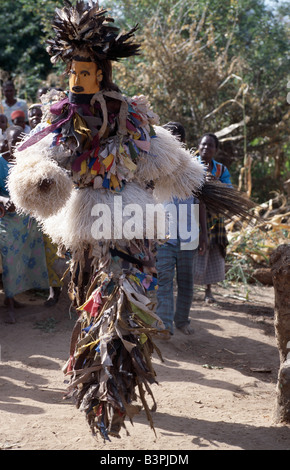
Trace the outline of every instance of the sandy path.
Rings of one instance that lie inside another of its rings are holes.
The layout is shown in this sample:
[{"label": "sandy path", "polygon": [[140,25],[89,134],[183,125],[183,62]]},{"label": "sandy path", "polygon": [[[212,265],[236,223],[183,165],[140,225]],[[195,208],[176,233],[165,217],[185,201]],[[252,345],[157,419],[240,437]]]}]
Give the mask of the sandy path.
[{"label": "sandy path", "polygon": [[164,357],[163,363],[155,356],[154,361],[159,383],[152,387],[158,406],[153,416],[156,432],[156,436],[148,425],[144,412],[140,412],[133,425],[127,423],[128,437],[124,429],[121,439],[115,439],[108,443],[92,437],[84,417],[71,402],[62,399],[65,386],[61,369],[66,360],[70,336],[74,320],[69,318],[67,297],[63,293],[60,302],[53,310],[42,307],[43,300],[25,295],[19,298],[27,303],[27,307],[18,314],[17,325],[8,325],[3,322],[5,309],[0,307],[0,344],[1,348],[0,377],[0,449],[41,450],[169,450],[207,450],[262,449],[285,450],[290,448],[290,427],[274,423],[277,375],[279,360],[274,334],[273,317],[274,293],[271,287],[251,287],[249,302],[238,299],[240,293],[235,289],[226,290],[220,287],[215,290],[217,303],[210,306],[202,303],[202,291],[197,291],[191,312],[192,324],[196,333],[189,337],[177,332],[170,342],[158,342]]}]

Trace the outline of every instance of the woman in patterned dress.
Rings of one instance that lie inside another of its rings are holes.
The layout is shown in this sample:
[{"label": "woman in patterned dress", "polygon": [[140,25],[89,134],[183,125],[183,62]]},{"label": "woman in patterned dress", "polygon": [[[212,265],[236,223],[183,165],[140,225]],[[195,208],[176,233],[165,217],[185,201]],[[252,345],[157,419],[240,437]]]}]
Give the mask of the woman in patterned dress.
[{"label": "woman in patterned dress", "polygon": [[10,200],[6,185],[9,170],[13,156],[13,149],[20,136],[23,131],[21,127],[11,126],[7,132],[7,138],[10,152],[8,155],[0,156],[0,197],[2,209],[2,217],[0,220],[0,247],[2,258],[2,265],[3,269],[2,276],[3,287],[5,295],[4,305],[8,308],[7,323],[15,323],[15,313],[14,309],[23,306],[15,300],[15,296],[30,289],[48,289],[48,278],[42,234],[39,230],[36,221],[27,216],[17,214],[13,204]]}]

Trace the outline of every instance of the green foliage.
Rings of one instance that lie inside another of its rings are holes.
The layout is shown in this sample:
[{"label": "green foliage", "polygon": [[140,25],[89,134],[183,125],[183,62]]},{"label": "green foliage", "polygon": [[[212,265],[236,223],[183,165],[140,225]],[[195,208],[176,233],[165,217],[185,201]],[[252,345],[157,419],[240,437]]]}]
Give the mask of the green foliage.
[{"label": "green foliage", "polygon": [[30,100],[34,99],[39,83],[45,80],[47,76],[53,69],[45,45],[45,35],[48,30],[47,26],[50,20],[56,4],[63,4],[59,1],[21,0],[11,0],[8,2],[5,0],[0,0],[0,14],[1,22],[0,39],[1,45],[0,68],[4,73],[5,78],[9,78],[16,79],[16,82],[19,96]]},{"label": "green foliage", "polygon": [[[220,133],[221,148],[219,159],[230,167],[234,183],[238,185],[241,168],[245,164],[247,169],[251,163],[252,180],[245,181],[241,188],[250,191],[258,202],[268,199],[269,190],[283,188],[283,182],[289,175],[289,106],[286,100],[286,89],[289,57],[289,24],[285,18],[290,11],[286,4],[274,15],[263,0],[201,0],[197,1],[185,0],[176,2],[143,0],[136,2],[132,0],[121,0],[114,11],[115,2],[107,0],[106,4],[119,16],[123,25],[141,24],[138,38],[142,44],[142,56],[128,64],[115,67],[116,80],[123,90],[130,93],[143,92],[149,96],[154,109],[160,115],[161,123],[171,120],[179,120],[186,128],[188,145],[196,148],[199,137],[206,131]],[[245,117],[248,124],[237,126],[235,130],[224,132],[232,124],[241,123]],[[250,174],[245,167],[244,175]]]}]

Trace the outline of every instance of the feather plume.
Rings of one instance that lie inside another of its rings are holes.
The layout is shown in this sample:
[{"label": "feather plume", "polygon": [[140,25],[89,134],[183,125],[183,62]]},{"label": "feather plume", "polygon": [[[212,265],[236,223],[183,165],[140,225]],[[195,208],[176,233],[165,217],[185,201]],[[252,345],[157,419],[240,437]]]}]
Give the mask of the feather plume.
[{"label": "feather plume", "polygon": [[63,9],[55,8],[55,16],[52,25],[55,35],[55,37],[48,40],[47,52],[51,55],[51,61],[54,63],[60,60],[66,63],[70,62],[76,54],[80,54],[84,55],[92,60],[99,61],[106,60],[117,61],[122,58],[138,54],[140,45],[133,42],[133,37],[138,27],[136,26],[123,35],[114,24],[114,19],[110,17],[106,16],[107,11],[99,8],[98,2],[91,1],[87,2],[83,1],[77,1],[76,6],[72,6],[71,2],[66,1]]}]

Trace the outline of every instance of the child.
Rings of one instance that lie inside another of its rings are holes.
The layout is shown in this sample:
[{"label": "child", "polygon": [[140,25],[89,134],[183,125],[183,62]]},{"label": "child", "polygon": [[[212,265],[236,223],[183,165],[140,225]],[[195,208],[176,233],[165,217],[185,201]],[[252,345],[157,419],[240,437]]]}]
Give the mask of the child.
[{"label": "child", "polygon": [[25,121],[25,115],[24,111],[20,110],[17,110],[12,112],[11,117],[13,125],[22,127],[24,132],[25,133],[27,134],[31,131],[30,126],[27,125]]}]

